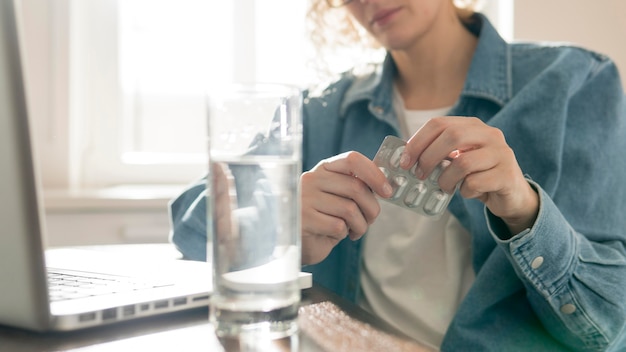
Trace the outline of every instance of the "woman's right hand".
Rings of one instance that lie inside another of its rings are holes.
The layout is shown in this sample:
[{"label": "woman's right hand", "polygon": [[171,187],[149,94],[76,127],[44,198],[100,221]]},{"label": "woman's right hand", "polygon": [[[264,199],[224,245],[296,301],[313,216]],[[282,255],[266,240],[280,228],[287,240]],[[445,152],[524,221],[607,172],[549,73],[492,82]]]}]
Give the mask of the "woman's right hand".
[{"label": "woman's right hand", "polygon": [[379,214],[380,208],[373,192],[386,198],[391,196],[392,190],[383,173],[372,161],[360,153],[351,151],[321,161],[311,170],[302,174],[301,179],[302,207],[302,264],[315,264],[326,258],[334,246],[347,236],[354,240],[359,239],[367,230]]}]

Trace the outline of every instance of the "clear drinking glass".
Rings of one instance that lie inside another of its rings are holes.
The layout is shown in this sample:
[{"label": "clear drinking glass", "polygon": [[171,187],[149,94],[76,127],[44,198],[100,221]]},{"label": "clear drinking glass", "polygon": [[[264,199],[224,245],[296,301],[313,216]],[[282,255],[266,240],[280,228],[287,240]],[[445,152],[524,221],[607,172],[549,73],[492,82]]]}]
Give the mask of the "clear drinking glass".
[{"label": "clear drinking glass", "polygon": [[209,134],[209,176],[207,180],[208,243],[207,258],[213,265],[214,292],[210,302],[210,320],[219,338],[259,333],[276,338],[288,336],[297,331],[297,312],[300,299],[298,280],[300,269],[300,239],[301,225],[299,179],[301,168],[302,135],[301,130],[302,99],[300,90],[290,86],[265,84],[231,86],[210,93],[208,118]]}]

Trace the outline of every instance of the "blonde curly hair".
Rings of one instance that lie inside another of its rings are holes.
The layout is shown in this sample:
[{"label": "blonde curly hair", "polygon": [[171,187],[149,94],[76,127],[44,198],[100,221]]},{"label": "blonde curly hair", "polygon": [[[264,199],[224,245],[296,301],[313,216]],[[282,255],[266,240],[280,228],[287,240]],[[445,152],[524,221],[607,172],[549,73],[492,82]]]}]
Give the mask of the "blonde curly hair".
[{"label": "blonde curly hair", "polygon": [[[310,0],[306,18],[307,32],[316,53],[313,65],[319,70],[327,73],[331,71],[325,58],[336,55],[338,51],[353,52],[360,52],[359,58],[380,58],[382,49],[379,43],[344,10],[331,8],[325,0]],[[457,14],[461,21],[467,23],[471,21],[472,16],[482,5],[483,0],[451,0],[456,8]]]}]

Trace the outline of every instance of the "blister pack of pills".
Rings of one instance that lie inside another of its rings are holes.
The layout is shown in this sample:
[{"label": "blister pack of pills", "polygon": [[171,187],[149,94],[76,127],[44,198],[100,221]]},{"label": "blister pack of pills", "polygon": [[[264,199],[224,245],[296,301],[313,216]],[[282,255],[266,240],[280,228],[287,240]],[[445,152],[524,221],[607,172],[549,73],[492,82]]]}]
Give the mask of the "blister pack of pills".
[{"label": "blister pack of pills", "polygon": [[391,198],[379,198],[384,200],[427,216],[438,218],[446,209],[453,195],[445,193],[439,186],[437,181],[442,171],[450,164],[449,160],[443,160],[425,180],[418,179],[415,175],[416,164],[408,170],[403,169],[399,166],[401,156],[406,144],[403,140],[394,136],[387,136],[384,140],[373,160],[375,163],[385,175],[393,190]]}]

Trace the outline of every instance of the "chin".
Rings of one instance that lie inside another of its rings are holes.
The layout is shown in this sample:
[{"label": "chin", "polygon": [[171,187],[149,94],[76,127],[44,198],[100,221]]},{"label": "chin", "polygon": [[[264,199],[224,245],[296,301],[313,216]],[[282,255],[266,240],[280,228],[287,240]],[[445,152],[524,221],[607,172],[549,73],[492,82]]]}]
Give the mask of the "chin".
[{"label": "chin", "polygon": [[387,34],[377,36],[377,39],[380,44],[388,50],[393,51],[400,50],[404,50],[410,48],[414,44],[414,40],[406,35],[402,35],[398,34],[391,35],[391,33],[385,33]]}]

